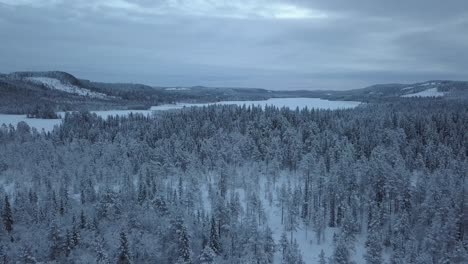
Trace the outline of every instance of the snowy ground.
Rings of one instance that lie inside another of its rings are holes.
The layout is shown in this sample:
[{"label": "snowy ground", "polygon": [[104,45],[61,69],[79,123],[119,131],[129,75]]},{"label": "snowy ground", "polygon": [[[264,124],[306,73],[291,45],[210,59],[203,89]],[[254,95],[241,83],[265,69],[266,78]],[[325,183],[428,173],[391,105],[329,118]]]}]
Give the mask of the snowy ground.
[{"label": "snowy ground", "polygon": [[[332,255],[334,250],[333,237],[335,233],[339,231],[337,228],[326,228],[324,234],[324,240],[318,245],[314,232],[310,226],[306,232],[305,225],[301,223],[299,230],[293,233],[293,237],[297,242],[301,251],[303,258],[306,264],[318,263],[321,250],[323,250],[327,259]],[[260,197],[265,208],[268,220],[268,224],[273,232],[273,236],[277,244],[279,244],[280,238],[284,228],[281,222],[281,209],[273,204],[270,206],[268,201],[265,197],[264,183],[262,185]],[[365,263],[364,258],[365,249],[364,244],[366,239],[364,235],[358,235],[356,238],[354,251],[351,254],[351,259],[357,263]],[[274,263],[281,263],[281,254],[277,251]],[[274,192],[274,200],[277,201],[276,192]],[[282,184],[277,183],[277,187]],[[289,238],[289,232],[287,232],[288,236]]]},{"label": "snowy ground", "polygon": [[[120,110],[98,111],[91,111],[101,117],[106,118],[110,116],[125,116],[131,113],[137,113],[146,115],[150,115],[156,111],[163,111],[181,109],[185,107],[200,106],[204,106],[217,104],[222,105],[229,105],[233,104],[242,105],[253,105],[265,107],[266,105],[270,105],[278,107],[287,107],[291,109],[295,109],[298,107],[301,109],[306,107],[310,108],[325,109],[336,109],[353,108],[359,105],[361,102],[345,101],[331,101],[314,98],[274,98],[262,101],[223,101],[215,103],[196,104],[180,103],[156,106],[153,107],[149,110]],[[26,115],[14,115],[0,114],[0,124],[11,124],[15,126],[22,121],[26,122],[29,126],[34,127],[39,131],[43,130],[46,132],[50,131],[57,125],[61,123],[61,119],[34,119],[26,118]],[[60,115],[64,116],[64,113],[59,113]]]},{"label": "snowy ground", "polygon": [[445,95],[445,93],[441,92],[438,91],[437,88],[431,88],[420,92],[409,94],[403,95],[400,97],[441,97]]},{"label": "snowy ground", "polygon": [[[339,232],[339,228],[326,228],[324,234],[324,238],[319,245],[316,239],[315,232],[313,231],[311,226],[309,226],[306,233],[305,225],[301,223],[299,229],[293,233],[293,237],[297,242],[304,260],[306,264],[313,264],[318,263],[321,250],[323,250],[327,260],[333,253],[335,247],[333,240],[334,234]],[[278,246],[284,227],[281,223],[281,208],[276,205],[277,199],[277,190],[273,190],[273,202],[270,206],[268,199],[266,197],[266,178],[260,178],[260,184],[259,195],[267,217],[267,223],[273,233],[273,238]],[[365,246],[366,234],[360,234],[356,236],[353,249],[351,252],[351,260],[358,264],[361,263],[365,263],[364,255],[366,251]],[[245,190],[241,188],[236,188],[235,191],[239,194],[240,200],[245,210],[247,201],[246,199]],[[206,210],[210,211],[207,187],[203,185],[203,199]],[[283,175],[276,184],[275,187],[271,186],[270,188],[279,188],[283,182],[287,182],[286,177],[291,177],[291,175],[287,176],[284,173]],[[282,257],[280,251],[277,251],[274,259],[274,263],[282,263]],[[389,258],[389,255],[384,250],[383,254],[383,258],[386,262]],[[289,240],[290,233],[286,232]]]},{"label": "snowy ground", "polygon": [[28,77],[26,79],[32,82],[42,84],[51,89],[59,90],[68,93],[91,97],[94,98],[104,99],[108,99],[113,98],[105,94],[92,91],[88,89],[83,88],[72,85],[71,84],[63,83],[59,80],[54,78],[42,77]]}]

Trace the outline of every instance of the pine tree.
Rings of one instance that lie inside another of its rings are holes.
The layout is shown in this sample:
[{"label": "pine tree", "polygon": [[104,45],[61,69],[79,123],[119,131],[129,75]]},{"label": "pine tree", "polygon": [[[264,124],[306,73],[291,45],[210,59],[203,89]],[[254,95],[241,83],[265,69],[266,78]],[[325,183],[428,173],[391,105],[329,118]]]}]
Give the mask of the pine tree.
[{"label": "pine tree", "polygon": [[267,226],[264,233],[264,251],[266,255],[266,260],[267,258],[268,263],[273,263],[274,253],[275,255],[276,249],[276,244],[273,238],[273,233],[269,226]]},{"label": "pine tree", "polygon": [[212,218],[211,221],[211,225],[210,238],[209,245],[216,254],[220,254],[221,252],[221,247],[220,240],[218,232],[218,229],[215,222],[214,218]]},{"label": "pine tree", "polygon": [[296,240],[294,240],[289,246],[286,251],[285,258],[283,258],[283,263],[286,264],[305,264],[304,259],[303,261],[302,255],[300,251],[299,246]]},{"label": "pine tree", "polygon": [[345,239],[341,236],[340,236],[336,242],[336,245],[332,259],[334,264],[349,264],[351,263],[350,256],[350,252]]},{"label": "pine tree", "polygon": [[137,200],[140,205],[143,205],[147,198],[147,193],[146,186],[142,179],[140,179],[139,190]]},{"label": "pine tree", "polygon": [[314,221],[313,229],[315,232],[317,240],[317,244],[320,244],[322,241],[324,234],[324,233],[326,226],[325,215],[325,211],[323,207],[321,206],[320,205],[318,209],[313,212],[313,223]]},{"label": "pine tree", "polygon": [[5,230],[10,234],[13,229],[13,225],[14,223],[13,218],[12,211],[9,200],[8,196],[5,196],[5,200],[3,212],[2,217]]},{"label": "pine tree", "polygon": [[206,246],[201,253],[198,259],[198,263],[201,264],[214,264],[215,262],[216,257],[216,253],[213,251],[211,247],[207,246]]},{"label": "pine tree", "polygon": [[65,238],[62,242],[62,250],[65,254],[66,257],[68,257],[73,247],[73,243],[71,234],[69,230],[67,230],[65,237]]},{"label": "pine tree", "polygon": [[62,252],[62,239],[60,233],[60,231],[54,219],[51,224],[49,232],[49,240],[51,244],[50,246],[49,257],[52,260],[56,260],[61,256]]},{"label": "pine tree", "polygon": [[296,232],[299,226],[299,216],[300,214],[298,205],[300,204],[300,197],[299,190],[295,190],[292,199],[289,199],[288,203],[286,220],[285,229],[290,232],[290,243],[294,242],[293,241],[293,233]]},{"label": "pine tree", "polygon": [[28,247],[24,247],[21,252],[21,263],[27,264],[31,264],[38,263],[38,261],[32,256],[31,249]]},{"label": "pine tree", "polygon": [[117,262],[117,264],[129,264],[131,263],[129,254],[128,241],[126,234],[122,231],[120,234],[120,241],[119,254]]},{"label": "pine tree", "polygon": [[367,249],[366,253],[364,257],[366,261],[367,264],[378,264],[382,263],[382,258],[381,254],[382,252],[382,248],[381,239],[377,231],[370,230],[366,243],[366,249]]},{"label": "pine tree", "polygon": [[104,244],[105,241],[104,240],[101,236],[97,236],[95,241],[96,257],[96,263],[99,264],[110,264],[109,258],[107,252],[105,251]]},{"label": "pine tree", "polygon": [[289,246],[289,241],[285,232],[286,231],[283,231],[279,243],[280,241],[280,245],[282,252],[283,259],[285,259],[285,255],[287,250],[288,250]]},{"label": "pine tree", "polygon": [[289,194],[285,184],[283,183],[280,189],[278,196],[278,205],[280,206],[281,210],[281,224],[284,224],[284,221],[285,209],[287,206],[287,205]]},{"label": "pine tree", "polygon": [[9,261],[10,259],[7,253],[7,251],[4,247],[4,246],[0,244],[0,263],[2,264],[6,264],[10,263]]},{"label": "pine tree", "polygon": [[77,224],[74,224],[72,228],[72,244],[73,248],[79,245],[81,237],[80,236],[80,232],[77,226]]},{"label": "pine tree", "polygon": [[191,255],[192,253],[190,247],[190,242],[189,238],[185,224],[181,223],[183,224],[179,227],[178,233],[179,253],[178,251],[179,256],[177,264],[191,264],[192,262]]},{"label": "pine tree", "polygon": [[81,210],[80,217],[80,228],[83,229],[85,228],[87,224],[86,217],[83,210]]},{"label": "pine tree", "polygon": [[322,250],[324,249],[322,249],[319,255],[319,262],[317,263],[322,264],[326,264],[326,260],[324,251]]}]

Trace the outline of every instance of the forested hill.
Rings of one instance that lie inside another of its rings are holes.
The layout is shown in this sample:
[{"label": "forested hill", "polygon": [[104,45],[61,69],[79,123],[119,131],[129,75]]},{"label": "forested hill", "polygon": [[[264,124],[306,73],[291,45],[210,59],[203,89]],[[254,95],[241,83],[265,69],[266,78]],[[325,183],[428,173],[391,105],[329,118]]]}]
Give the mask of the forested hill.
[{"label": "forested hill", "polygon": [[48,108],[49,112],[58,111],[85,110],[134,109],[146,109],[155,105],[179,102],[212,102],[224,100],[265,100],[269,98],[288,97],[310,97],[334,100],[347,100],[367,102],[374,102],[394,100],[404,97],[439,97],[443,99],[460,98],[468,99],[468,82],[444,81],[432,81],[408,85],[396,84],[377,85],[362,89],[342,91],[300,90],[293,91],[285,90],[280,91],[263,89],[245,88],[225,88],[196,86],[192,87],[154,87],[142,84],[110,83],[103,83],[80,79],[66,72],[54,71],[50,72],[16,72],[8,74],[0,75],[0,113],[13,113],[22,114],[35,112],[39,109]]},{"label": "forested hill", "polygon": [[230,106],[195,107],[153,116],[132,115],[104,120],[95,114],[83,113],[66,114],[63,125],[48,134],[38,133],[22,122],[16,127],[0,127],[0,210],[3,222],[0,231],[0,259],[7,263],[156,263],[164,264],[293,263],[467,263],[466,227],[464,223],[464,186],[468,169],[468,105],[463,101],[420,99],[367,105],[349,110],[308,110],[296,111],[285,109]]}]

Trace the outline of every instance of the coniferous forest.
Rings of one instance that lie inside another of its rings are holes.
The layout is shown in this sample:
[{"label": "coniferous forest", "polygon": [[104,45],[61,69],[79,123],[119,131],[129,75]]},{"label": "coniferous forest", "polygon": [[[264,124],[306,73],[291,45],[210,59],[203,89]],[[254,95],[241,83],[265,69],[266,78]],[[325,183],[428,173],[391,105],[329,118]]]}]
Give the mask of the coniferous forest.
[{"label": "coniferous forest", "polygon": [[197,107],[158,113],[152,116],[134,115],[104,119],[87,112],[67,114],[62,125],[49,133],[39,132],[22,122],[16,127],[3,125],[0,129],[0,211],[2,219],[0,233],[0,263],[148,263],[171,264],[285,263],[289,264],[318,263],[344,264],[349,263],[466,263],[468,251],[464,213],[465,180],[468,170],[468,106],[465,101],[414,98],[376,104],[366,104],[350,110],[279,109],[274,107],[224,106]]}]

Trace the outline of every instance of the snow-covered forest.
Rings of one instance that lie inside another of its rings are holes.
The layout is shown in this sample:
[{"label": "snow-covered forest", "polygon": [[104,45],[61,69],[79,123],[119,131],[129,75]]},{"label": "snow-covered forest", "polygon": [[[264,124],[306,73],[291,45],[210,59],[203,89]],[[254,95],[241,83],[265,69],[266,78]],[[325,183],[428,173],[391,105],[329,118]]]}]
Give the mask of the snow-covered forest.
[{"label": "snow-covered forest", "polygon": [[157,263],[161,264],[252,263],[258,264],[347,263],[467,263],[467,249],[463,215],[465,178],[468,171],[468,107],[464,101],[429,99],[402,99],[375,105],[370,104],[347,110],[293,110],[270,107],[206,106],[159,113],[153,116],[133,115],[105,119],[89,113],[67,114],[62,125],[49,133],[40,133],[23,123],[0,127],[0,211],[2,219],[0,233],[0,263]]}]

